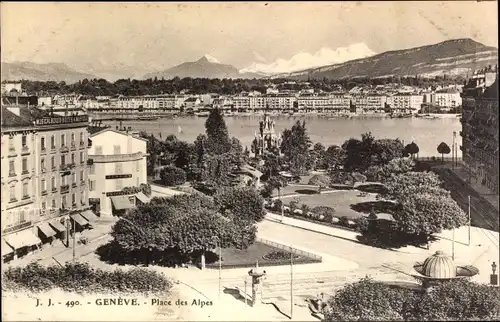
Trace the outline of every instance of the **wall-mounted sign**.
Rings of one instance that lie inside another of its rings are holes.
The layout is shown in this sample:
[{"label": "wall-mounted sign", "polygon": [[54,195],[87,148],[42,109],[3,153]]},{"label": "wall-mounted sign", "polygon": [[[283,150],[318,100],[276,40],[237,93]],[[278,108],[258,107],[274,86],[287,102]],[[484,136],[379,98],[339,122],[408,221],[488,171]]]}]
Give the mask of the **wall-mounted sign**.
[{"label": "wall-mounted sign", "polygon": [[132,178],[132,174],[118,174],[114,175],[107,175],[106,174],[105,179],[119,179],[128,178]]}]

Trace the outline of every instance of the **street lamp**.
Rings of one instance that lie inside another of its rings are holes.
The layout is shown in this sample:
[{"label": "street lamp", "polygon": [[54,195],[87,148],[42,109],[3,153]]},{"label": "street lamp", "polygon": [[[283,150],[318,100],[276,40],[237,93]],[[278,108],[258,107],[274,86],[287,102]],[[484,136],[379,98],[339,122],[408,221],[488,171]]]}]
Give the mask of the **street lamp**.
[{"label": "street lamp", "polygon": [[495,262],[493,262],[491,266],[492,268],[492,273],[493,275],[497,272],[496,271],[497,266]]},{"label": "street lamp", "polygon": [[452,152],[452,168],[455,168],[455,158],[456,150],[455,152],[456,148],[455,144],[456,136],[456,131],[453,131],[453,135]]},{"label": "street lamp", "polygon": [[213,237],[216,241],[216,247],[220,248],[219,249],[219,284],[218,297],[220,300],[221,294],[221,271],[222,253],[222,249],[219,237],[217,236],[213,236]]},{"label": "street lamp", "polygon": [[[73,219],[72,229],[73,233],[72,240],[73,241],[72,246],[72,260],[75,261],[76,253],[75,247],[76,243],[76,235],[75,226],[75,222]],[[66,218],[67,236],[67,244],[69,247],[69,237],[71,221],[70,217],[69,216]]]}]

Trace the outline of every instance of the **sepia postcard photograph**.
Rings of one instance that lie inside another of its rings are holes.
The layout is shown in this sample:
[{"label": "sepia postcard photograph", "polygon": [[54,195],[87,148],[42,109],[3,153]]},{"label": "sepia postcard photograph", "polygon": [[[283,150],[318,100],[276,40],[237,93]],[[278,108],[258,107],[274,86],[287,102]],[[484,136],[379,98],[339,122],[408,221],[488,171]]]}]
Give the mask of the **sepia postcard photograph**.
[{"label": "sepia postcard photograph", "polygon": [[500,321],[499,181],[498,1],[100,2],[0,2],[1,45],[1,247],[2,321],[487,321]]}]

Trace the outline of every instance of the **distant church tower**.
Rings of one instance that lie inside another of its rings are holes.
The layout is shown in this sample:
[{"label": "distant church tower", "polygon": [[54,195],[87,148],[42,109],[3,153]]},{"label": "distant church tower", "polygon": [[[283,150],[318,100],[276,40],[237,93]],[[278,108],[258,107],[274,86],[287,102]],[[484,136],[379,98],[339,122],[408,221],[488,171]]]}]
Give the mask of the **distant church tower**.
[{"label": "distant church tower", "polygon": [[281,144],[281,133],[275,133],[275,121],[271,119],[267,113],[264,116],[264,120],[259,122],[259,132],[254,134],[254,140],[252,146],[253,152],[257,155],[262,155],[266,152],[269,152],[276,149],[279,149]]}]

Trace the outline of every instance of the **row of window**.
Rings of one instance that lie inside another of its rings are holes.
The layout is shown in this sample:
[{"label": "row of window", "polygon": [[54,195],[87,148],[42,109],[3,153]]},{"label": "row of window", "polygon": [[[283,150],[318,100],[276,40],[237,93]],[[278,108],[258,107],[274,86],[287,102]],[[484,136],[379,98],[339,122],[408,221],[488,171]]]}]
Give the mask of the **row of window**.
[{"label": "row of window", "polygon": [[[56,149],[56,139],[54,135],[53,134],[50,138],[50,148],[52,149]],[[67,147],[66,142],[67,144],[66,138],[66,134],[61,134],[60,137],[61,147]],[[46,149],[46,141],[44,136],[42,136],[40,141],[41,149],[44,150]],[[80,145],[85,145],[84,137],[84,133],[80,131],[79,135],[79,139]],[[76,138],[75,133],[71,133],[71,146],[76,146]]]},{"label": "row of window", "polygon": [[[76,193],[72,193],[71,196],[71,200],[70,198],[71,203],[68,203],[68,197],[67,195],[63,195],[60,199],[52,199],[50,203],[50,207],[54,210],[59,208],[66,209],[73,206],[73,205],[77,206]],[[41,204],[41,215],[44,215],[47,209],[49,203],[47,201],[43,201]],[[83,205],[85,204],[85,192],[81,192],[80,204]]]},{"label": "row of window", "polygon": [[[50,139],[50,145],[51,149],[56,149],[56,139],[54,135],[52,135]],[[9,150],[13,151],[14,149],[15,151],[14,139],[13,137],[9,137]],[[23,149],[27,147],[27,135],[22,135],[21,140]],[[44,150],[46,149],[46,141],[44,136],[42,136],[40,141],[41,149]],[[61,147],[65,147],[66,145],[66,134],[61,134]],[[79,137],[81,146],[85,144],[84,137],[84,133],[80,131]],[[71,145],[76,147],[76,143],[75,139],[76,139],[75,133],[71,133]]]},{"label": "row of window", "polygon": [[[64,186],[72,184],[72,185],[76,185],[78,182],[77,174],[74,171],[71,175],[70,179],[66,176],[61,176],[60,185]],[[56,177],[52,176],[50,179],[50,183],[51,183],[50,187],[53,191],[57,189],[57,186]],[[44,177],[41,180],[41,189],[42,193],[46,191],[47,191],[47,182]],[[85,179],[83,170],[80,170],[79,176],[80,180],[80,181],[84,181]]]},{"label": "row of window", "polygon": [[[67,158],[66,159],[66,155],[61,155],[60,158],[60,166],[64,166],[68,164],[77,164],[78,160],[77,161],[75,153],[71,153],[69,163],[66,162]],[[55,156],[51,156],[51,160],[50,165],[51,169],[56,169],[57,165],[56,164]],[[44,157],[42,157],[40,163],[41,161],[41,170],[44,171],[48,168],[47,167],[46,161]],[[83,151],[80,151],[79,156],[80,163],[83,164],[85,163],[85,155]]]},{"label": "row of window", "polygon": [[[64,195],[59,199],[53,199],[49,202],[50,201],[44,201],[41,203],[40,216],[43,216],[48,213],[49,209],[48,207],[50,206],[50,213],[60,208],[66,209],[71,206],[77,205],[77,195],[73,193],[70,200],[68,200],[68,197]],[[31,221],[33,214],[34,210],[33,209],[29,210],[11,211],[6,211],[6,220],[5,227],[7,228],[15,226]],[[85,192],[82,191],[80,201],[81,205],[85,205]],[[71,201],[71,203],[68,202]]]},{"label": "row of window", "polygon": [[[116,155],[120,155],[121,153],[121,145],[114,145],[113,148],[113,154]],[[96,145],[95,148],[95,155],[103,155],[103,147],[101,146]]]}]

